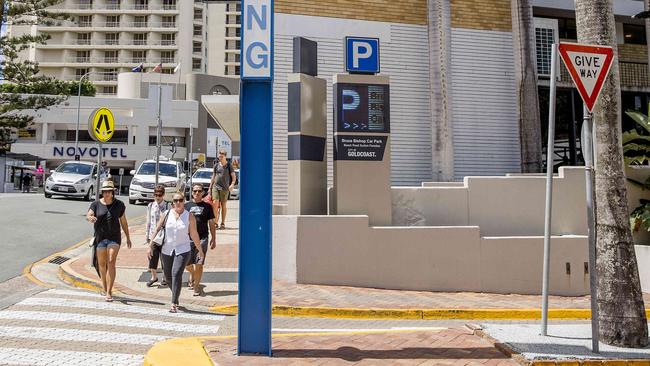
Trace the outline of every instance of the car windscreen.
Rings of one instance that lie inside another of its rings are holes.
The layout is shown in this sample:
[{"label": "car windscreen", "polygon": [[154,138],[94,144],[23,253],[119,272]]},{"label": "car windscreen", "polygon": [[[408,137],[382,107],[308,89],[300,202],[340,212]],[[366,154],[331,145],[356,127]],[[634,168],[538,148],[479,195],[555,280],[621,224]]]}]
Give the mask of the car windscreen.
[{"label": "car windscreen", "polygon": [[76,163],[65,163],[57,167],[55,171],[58,173],[74,174],[83,175],[91,175],[92,165]]},{"label": "car windscreen", "polygon": [[[160,166],[160,175],[163,176],[173,177],[177,177],[177,168],[175,164],[160,163],[159,168]],[[147,162],[142,164],[140,168],[136,174],[139,175],[155,175],[155,170],[156,164],[153,162]]]},{"label": "car windscreen", "polygon": [[194,174],[193,178],[198,179],[211,179],[212,173],[211,171],[198,171]]}]

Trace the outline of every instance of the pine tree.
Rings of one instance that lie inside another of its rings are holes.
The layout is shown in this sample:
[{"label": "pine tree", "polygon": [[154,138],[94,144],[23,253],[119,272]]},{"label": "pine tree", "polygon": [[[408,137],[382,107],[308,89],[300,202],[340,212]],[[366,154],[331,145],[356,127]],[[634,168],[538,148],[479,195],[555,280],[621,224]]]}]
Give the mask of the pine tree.
[{"label": "pine tree", "polygon": [[[52,12],[47,9],[62,2],[64,0],[24,0],[20,1],[6,0],[0,0],[0,35],[0,68],[1,72],[0,89],[0,152],[8,150],[12,140],[12,136],[20,129],[27,127],[33,122],[34,114],[28,112],[47,108],[58,104],[65,100],[68,96],[77,94],[78,88],[78,83],[73,81],[64,81],[43,75],[39,73],[38,63],[26,60],[22,57],[22,52],[29,49],[33,44],[45,44],[50,36],[46,34],[28,34],[13,35],[5,32],[12,27],[38,25],[52,25],[70,18],[67,14],[60,12]],[[89,96],[95,96],[95,87],[87,81],[82,84],[82,95]]]}]

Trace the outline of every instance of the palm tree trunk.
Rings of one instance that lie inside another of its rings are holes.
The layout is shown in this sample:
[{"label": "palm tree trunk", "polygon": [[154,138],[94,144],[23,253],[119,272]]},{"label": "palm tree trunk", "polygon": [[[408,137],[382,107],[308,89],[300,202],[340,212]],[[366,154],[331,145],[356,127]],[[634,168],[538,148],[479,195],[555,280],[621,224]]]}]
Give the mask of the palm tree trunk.
[{"label": "palm tree trunk", "polygon": [[597,291],[600,327],[599,332],[601,340],[606,344],[628,347],[642,347],[648,345],[648,331],[636,259],[628,216],[626,181],[624,171],[621,137],[621,111],[619,71],[612,0],[575,0],[578,43],[606,45],[614,47],[615,57],[610,74],[604,84],[603,89],[594,109],[594,119],[596,139],[595,147],[597,159],[595,184],[596,196],[596,224],[598,281]]},{"label": "palm tree trunk", "polygon": [[430,85],[430,97],[432,121],[432,171],[433,179],[437,181],[451,181],[454,177],[454,168],[452,136],[451,75],[451,6],[448,0],[428,0],[428,26]]},{"label": "palm tree trunk", "polygon": [[532,5],[530,0],[511,0],[513,44],[515,64],[516,89],[518,100],[517,104],[521,147],[521,165],[523,173],[534,173],[541,172],[542,166],[542,143],[536,67],[535,48],[535,33],[534,29]]}]

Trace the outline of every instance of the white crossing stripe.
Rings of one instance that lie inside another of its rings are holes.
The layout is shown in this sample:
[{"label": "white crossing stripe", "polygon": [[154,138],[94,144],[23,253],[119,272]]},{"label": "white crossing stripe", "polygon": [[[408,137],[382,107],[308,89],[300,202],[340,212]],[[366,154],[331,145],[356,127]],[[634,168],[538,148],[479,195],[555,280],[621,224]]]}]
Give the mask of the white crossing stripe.
[{"label": "white crossing stripe", "polygon": [[39,366],[100,365],[122,365],[127,366],[134,365],[142,365],[144,359],[144,355],[137,355],[118,353],[84,352],[47,350],[20,348],[0,348],[0,360],[5,364]]},{"label": "white crossing stripe", "polygon": [[81,291],[61,289],[51,289],[46,291],[45,291],[38,294],[39,295],[48,294],[63,295],[81,297],[99,298],[103,298],[105,297],[97,293],[85,291]]},{"label": "white crossing stripe", "polygon": [[172,337],[143,334],[110,332],[108,331],[93,331],[76,329],[56,328],[24,327],[18,326],[0,326],[0,337],[11,337],[31,339],[56,340],[66,341],[118,343],[131,344],[151,345],[155,343]]},{"label": "white crossing stripe", "polygon": [[151,307],[145,307],[115,303],[100,302],[59,298],[50,298],[41,296],[23,300],[17,305],[44,306],[52,306],[74,308],[108,310],[119,312],[152,315],[161,317],[178,318],[198,320],[202,320],[206,322],[221,321],[225,319],[224,315],[210,314],[199,314],[185,313],[181,311],[177,313],[171,313],[166,309]]},{"label": "white crossing stripe", "polygon": [[171,323],[160,321],[146,320],[105,316],[68,313],[55,313],[35,311],[18,311],[6,310],[0,312],[0,319],[15,319],[35,321],[52,321],[78,323],[139,328],[164,330],[180,332],[195,333],[214,333],[220,328],[216,325],[207,325],[187,324]]}]

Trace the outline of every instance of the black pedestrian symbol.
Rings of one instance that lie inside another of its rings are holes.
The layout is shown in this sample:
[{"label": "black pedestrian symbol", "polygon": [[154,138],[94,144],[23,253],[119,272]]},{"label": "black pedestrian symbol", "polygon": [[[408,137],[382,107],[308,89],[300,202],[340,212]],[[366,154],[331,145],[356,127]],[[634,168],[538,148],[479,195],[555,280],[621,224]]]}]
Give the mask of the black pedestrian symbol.
[{"label": "black pedestrian symbol", "polygon": [[95,128],[95,130],[99,135],[101,132],[101,125],[104,124],[105,128],[105,133],[102,135],[109,135],[113,132],[110,128],[109,120],[108,115],[104,114],[103,114],[101,115],[100,115]]}]

